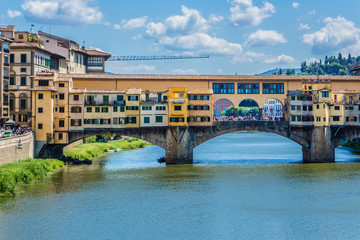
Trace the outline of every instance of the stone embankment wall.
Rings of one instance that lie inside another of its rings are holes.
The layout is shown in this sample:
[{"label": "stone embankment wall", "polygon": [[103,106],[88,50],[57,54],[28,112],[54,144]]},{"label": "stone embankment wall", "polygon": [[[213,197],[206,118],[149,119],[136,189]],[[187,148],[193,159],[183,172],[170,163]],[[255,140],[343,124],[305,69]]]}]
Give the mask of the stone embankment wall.
[{"label": "stone embankment wall", "polygon": [[[16,161],[27,158],[33,158],[34,156],[34,138],[33,133],[27,133],[27,134],[20,136],[8,137],[10,138],[4,138],[0,139],[0,165],[2,165],[6,163],[10,163]],[[19,139],[21,144],[20,148],[19,149]]]},{"label": "stone embankment wall", "polygon": [[67,145],[63,148],[63,151],[65,151],[69,150],[74,147],[78,145],[80,145],[84,143],[83,139],[79,140]]}]

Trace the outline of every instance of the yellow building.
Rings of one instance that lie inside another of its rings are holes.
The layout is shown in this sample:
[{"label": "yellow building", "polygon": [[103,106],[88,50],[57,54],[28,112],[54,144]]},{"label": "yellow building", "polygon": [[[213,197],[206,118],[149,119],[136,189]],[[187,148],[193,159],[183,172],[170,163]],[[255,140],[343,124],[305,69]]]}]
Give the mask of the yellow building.
[{"label": "yellow building", "polygon": [[133,89],[128,89],[126,92],[126,98],[125,119],[125,127],[128,128],[136,128],[140,127],[140,101],[141,89],[135,88],[131,88]]},{"label": "yellow building", "polygon": [[191,91],[188,93],[189,97],[188,108],[189,112],[189,116],[188,120],[189,126],[212,126],[213,122],[213,93],[212,89],[208,89],[204,90],[195,90]]},{"label": "yellow building", "polygon": [[169,126],[188,126],[188,122],[187,119],[189,115],[189,112],[187,106],[188,106],[188,102],[187,89],[183,87],[170,87],[167,93],[168,99],[168,110]]}]

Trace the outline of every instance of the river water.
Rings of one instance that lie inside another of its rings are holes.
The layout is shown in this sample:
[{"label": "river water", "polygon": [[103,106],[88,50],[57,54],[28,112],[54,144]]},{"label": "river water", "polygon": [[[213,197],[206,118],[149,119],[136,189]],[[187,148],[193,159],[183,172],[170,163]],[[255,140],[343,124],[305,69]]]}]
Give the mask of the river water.
[{"label": "river water", "polygon": [[270,133],[235,133],[221,136],[204,143],[194,150],[195,164],[166,166],[155,161],[166,153],[157,146],[149,146],[144,149],[104,155],[91,166],[70,166],[50,176],[44,181],[24,186],[17,197],[0,199],[0,239],[360,239],[360,155],[344,149],[336,149],[337,164],[301,164],[301,147],[287,139]]}]

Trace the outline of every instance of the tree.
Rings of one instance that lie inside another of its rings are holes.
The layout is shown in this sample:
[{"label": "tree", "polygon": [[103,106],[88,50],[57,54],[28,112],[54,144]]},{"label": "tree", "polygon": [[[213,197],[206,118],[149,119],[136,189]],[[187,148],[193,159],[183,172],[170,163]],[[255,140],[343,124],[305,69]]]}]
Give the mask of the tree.
[{"label": "tree", "polygon": [[285,74],[288,75],[295,75],[295,69],[287,69]]},{"label": "tree", "polygon": [[305,72],[306,68],[307,68],[306,61],[305,61],[301,63],[301,72]]}]

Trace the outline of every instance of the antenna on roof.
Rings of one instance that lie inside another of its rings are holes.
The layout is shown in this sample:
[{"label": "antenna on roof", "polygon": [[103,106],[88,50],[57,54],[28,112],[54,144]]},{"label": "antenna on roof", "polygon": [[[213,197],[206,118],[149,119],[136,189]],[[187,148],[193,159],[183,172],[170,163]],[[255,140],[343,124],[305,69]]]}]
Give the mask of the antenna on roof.
[{"label": "antenna on roof", "polygon": [[30,33],[32,33],[33,26],[34,27],[36,26],[33,24],[31,24]]},{"label": "antenna on roof", "polygon": [[85,41],[83,41],[83,49],[85,46]]}]

